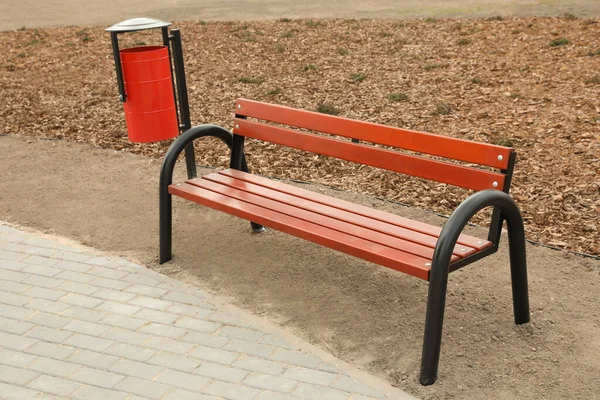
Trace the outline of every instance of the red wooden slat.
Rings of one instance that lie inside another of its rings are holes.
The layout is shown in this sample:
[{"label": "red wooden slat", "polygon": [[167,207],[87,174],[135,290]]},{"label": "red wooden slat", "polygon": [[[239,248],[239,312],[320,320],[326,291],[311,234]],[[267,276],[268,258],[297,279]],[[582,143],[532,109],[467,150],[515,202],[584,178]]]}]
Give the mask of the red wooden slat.
[{"label": "red wooden slat", "polygon": [[[256,193],[252,193],[225,185],[206,179],[195,179],[186,181],[186,183],[224,195],[247,203],[252,204],[283,214],[350,235],[422,257],[430,260],[433,256],[433,248],[417,244],[413,242],[401,239],[336,219],[264,197]],[[451,262],[455,262],[462,257],[454,255]],[[471,253],[475,253],[474,249]]]},{"label": "red wooden slat", "polygon": [[325,246],[408,274],[428,281],[430,267],[425,265],[429,260],[385,246],[314,224],[270,210],[188,184],[169,185],[169,193],[210,207],[260,224]]},{"label": "red wooden slat", "polygon": [[513,149],[501,146],[475,142],[444,136],[392,127],[313,112],[243,99],[238,99],[236,103],[236,114],[268,121],[361,140],[404,149],[493,167],[501,169],[507,169],[509,157]]},{"label": "red wooden slat", "polygon": [[[220,174],[242,180],[248,182],[266,187],[301,198],[311,200],[326,205],[344,210],[370,218],[388,223],[411,230],[433,236],[438,237],[441,231],[441,228],[431,225],[367,207],[335,198],[287,184],[240,171],[228,169],[220,172]],[[463,245],[481,250],[492,245],[489,241],[481,239],[465,234],[461,234],[458,239],[458,243]]]},{"label": "red wooden slat", "polygon": [[475,190],[493,189],[495,181],[497,189],[504,186],[505,174],[490,172],[417,156],[410,155],[362,144],[357,144],[346,141],[314,135],[312,134],[236,118],[235,123],[234,133],[245,136],[311,152],[368,165],[427,179]]},{"label": "red wooden slat", "polygon": [[[358,226],[366,229],[361,231],[360,236],[369,240],[375,240],[368,237],[369,233],[375,231],[386,237],[394,237],[429,248],[426,253],[413,253],[425,257],[432,257],[438,237],[425,234],[353,213],[306,199],[281,192],[220,174],[210,174],[199,178],[191,179],[186,182],[215,191],[220,191],[212,186],[208,187],[204,182],[208,180],[232,188],[237,189],[283,203],[298,209],[306,210],[317,215],[317,219],[310,219],[311,222],[322,224],[328,220],[318,218],[329,218],[346,223],[342,228],[346,232],[354,226]],[[460,258],[476,253],[476,249],[462,245],[457,245],[452,252]],[[378,242],[407,251],[411,251],[389,244],[386,238],[386,242]],[[336,229],[333,223],[327,223],[326,226]],[[267,206],[253,202],[258,205]],[[352,223],[350,227],[345,226]]]}]

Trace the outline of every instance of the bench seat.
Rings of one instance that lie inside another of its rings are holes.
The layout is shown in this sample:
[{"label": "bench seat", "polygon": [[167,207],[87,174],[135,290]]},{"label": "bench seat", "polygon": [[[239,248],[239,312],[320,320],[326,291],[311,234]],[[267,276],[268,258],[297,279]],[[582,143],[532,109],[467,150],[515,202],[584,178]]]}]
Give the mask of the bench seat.
[{"label": "bench seat", "polygon": [[[168,190],[171,194],[319,244],[428,281],[434,251],[441,228],[303,189],[280,182],[237,170],[229,169],[170,185]],[[492,246],[493,242],[461,234],[453,250],[451,264]]]}]

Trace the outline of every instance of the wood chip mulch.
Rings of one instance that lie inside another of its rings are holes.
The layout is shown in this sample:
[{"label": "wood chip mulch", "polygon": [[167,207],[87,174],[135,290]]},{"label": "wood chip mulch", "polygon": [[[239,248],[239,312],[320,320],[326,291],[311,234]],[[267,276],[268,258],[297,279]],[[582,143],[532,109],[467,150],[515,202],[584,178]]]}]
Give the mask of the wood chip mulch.
[{"label": "wood chip mulch", "polygon": [[[231,128],[234,99],[242,97],[312,110],[325,108],[346,117],[514,147],[519,154],[511,193],[523,211],[528,239],[577,252],[600,255],[600,25],[599,20],[571,18],[524,18],[472,20],[369,21],[365,20],[287,20],[245,23],[218,23],[192,22],[174,24],[182,33],[193,124],[212,123]],[[137,144],[128,143],[122,106],[119,102],[109,36],[102,28],[64,28],[0,32],[2,57],[0,64],[0,132],[70,140],[157,157],[163,156],[169,143]],[[252,171],[271,176],[317,182],[352,191],[367,193],[449,215],[468,191],[250,140],[246,147]],[[226,166],[229,157],[224,146],[209,139],[197,145],[198,162],[205,165]],[[158,30],[122,36],[122,47],[160,42]]]}]

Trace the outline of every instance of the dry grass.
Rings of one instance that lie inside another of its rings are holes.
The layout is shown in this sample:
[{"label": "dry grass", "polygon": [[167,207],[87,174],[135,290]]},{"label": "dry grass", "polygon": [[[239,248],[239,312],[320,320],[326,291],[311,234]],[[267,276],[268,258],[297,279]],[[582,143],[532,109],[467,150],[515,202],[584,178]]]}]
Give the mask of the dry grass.
[{"label": "dry grass", "polygon": [[[600,65],[600,26],[597,21],[562,18],[527,18],[519,19],[403,21],[279,21],[248,23],[177,23],[183,34],[192,119],[196,123],[216,123],[231,128],[234,98],[243,97],[313,110],[322,104],[340,112],[343,116],[485,142],[513,145],[519,154],[512,193],[523,211],[528,238],[572,250],[600,255],[600,86],[596,81]],[[0,130],[6,132],[72,140],[159,157],[163,155],[169,143],[139,145],[128,143],[122,108],[118,101],[109,37],[101,28],[64,28],[48,30],[24,30],[0,33],[3,60],[0,64]],[[437,184],[286,149],[249,140],[247,149],[250,165],[256,173],[319,182],[349,190],[373,194],[447,214],[467,195],[465,191]],[[228,155],[224,147],[209,140],[197,145],[200,164],[226,166]],[[125,36],[122,44],[155,43],[160,39],[156,31]]]}]

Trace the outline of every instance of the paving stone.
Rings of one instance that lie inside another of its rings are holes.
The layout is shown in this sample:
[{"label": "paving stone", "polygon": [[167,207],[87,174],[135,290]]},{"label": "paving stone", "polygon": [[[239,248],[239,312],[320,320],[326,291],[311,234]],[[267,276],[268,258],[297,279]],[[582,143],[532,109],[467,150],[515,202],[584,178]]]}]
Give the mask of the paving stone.
[{"label": "paving stone", "polygon": [[22,270],[30,265],[20,261],[9,260],[5,260],[0,258],[0,264],[2,269],[5,270],[9,270],[14,272],[18,272]]},{"label": "paving stone", "polygon": [[175,370],[187,372],[190,372],[196,368],[200,365],[200,361],[190,358],[166,352],[162,352],[155,355],[147,361],[150,364],[162,366]]},{"label": "paving stone", "polygon": [[294,366],[296,367],[289,367],[283,374],[284,377],[310,383],[326,386],[330,385],[337,377],[339,376],[335,374],[302,367]]},{"label": "paving stone", "polygon": [[0,365],[0,381],[13,384],[22,385],[30,381],[35,378],[39,375],[37,372],[24,370],[21,368],[17,368],[10,366],[4,365]]},{"label": "paving stone", "polygon": [[56,359],[63,360],[76,351],[76,349],[72,347],[59,344],[50,343],[42,342],[38,342],[26,350],[29,353]]},{"label": "paving stone", "polygon": [[185,354],[195,347],[195,345],[190,343],[171,339],[164,337],[155,337],[150,340],[143,345],[145,346],[173,353],[180,354]]},{"label": "paving stone", "polygon": [[350,393],[328,388],[322,386],[314,385],[307,383],[300,383],[297,388],[293,390],[292,394],[302,397],[318,399],[321,400],[348,400],[350,396]]},{"label": "paving stone", "polygon": [[33,235],[27,235],[29,236],[23,243],[34,246],[45,247],[51,248],[55,247],[56,243],[57,242],[37,236]]},{"label": "paving stone", "polygon": [[173,313],[184,315],[195,318],[199,319],[203,319],[207,317],[213,312],[208,309],[202,308],[199,306],[193,306],[182,304],[177,303],[167,309],[168,312]]},{"label": "paving stone", "polygon": [[189,355],[203,360],[229,365],[233,363],[240,355],[239,353],[203,346],[197,346]]},{"label": "paving stone", "polygon": [[163,400],[218,400],[222,399],[221,397],[217,398],[217,397],[207,395],[199,394],[196,392],[189,391],[182,389],[175,388],[164,397]]},{"label": "paving stone", "polygon": [[140,285],[132,285],[125,290],[131,293],[148,296],[153,297],[160,297],[164,295],[167,291],[159,288]]},{"label": "paving stone", "polygon": [[174,302],[181,303],[189,305],[196,306],[203,302],[203,299],[197,297],[186,293],[182,293],[178,291],[171,291],[162,296],[162,300],[168,300]]},{"label": "paving stone", "polygon": [[138,306],[149,309],[161,310],[162,311],[169,307],[174,303],[146,296],[138,296],[128,302],[130,304]]},{"label": "paving stone", "polygon": [[0,249],[3,250],[10,251],[18,253],[22,253],[26,251],[25,250],[29,248],[27,245],[25,245],[13,242],[1,241],[0,242]]},{"label": "paving stone", "polygon": [[105,311],[109,313],[114,313],[124,315],[131,316],[139,311],[140,309],[139,307],[117,302],[109,301],[105,301],[97,307],[97,309]]},{"label": "paving stone", "polygon": [[128,377],[116,385],[115,389],[148,397],[152,399],[159,399],[173,387],[168,385],[132,377]]},{"label": "paving stone", "polygon": [[18,386],[8,384],[0,383],[0,393],[7,399],[29,399],[34,397],[40,391],[28,389]]},{"label": "paving stone", "polygon": [[277,347],[290,350],[298,350],[298,348],[285,340],[285,339],[279,336],[272,334],[267,334],[259,340],[259,343],[266,344]]},{"label": "paving stone", "polygon": [[292,395],[284,393],[278,392],[269,391],[265,391],[260,394],[256,398],[256,400],[305,400],[308,398],[302,398]]},{"label": "paving stone", "polygon": [[23,368],[38,358],[36,355],[27,354],[20,351],[16,351],[5,349],[0,348],[0,363],[6,365],[16,367]]},{"label": "paving stone", "polygon": [[182,316],[176,314],[154,310],[143,309],[134,315],[136,316],[134,317],[147,320],[158,323],[167,324],[171,324]]},{"label": "paving stone", "polygon": [[331,387],[345,391],[364,395],[379,399],[385,398],[385,396],[377,391],[373,389],[369,386],[362,383],[353,378],[345,376],[346,377],[341,377],[333,382],[331,385]]},{"label": "paving stone", "polygon": [[0,304],[0,316],[6,317],[12,319],[20,320],[25,318],[34,313],[34,311],[20,307],[11,306],[11,305]]},{"label": "paving stone", "polygon": [[105,278],[98,277],[89,283],[94,284],[92,285],[99,286],[117,290],[123,290],[132,284],[128,282],[124,282],[123,280],[117,280]]},{"label": "paving stone", "polygon": [[157,377],[155,381],[167,384],[172,386],[200,392],[211,380],[211,379],[204,377],[182,372],[167,369]]},{"label": "paving stone", "polygon": [[222,397],[227,399],[234,400],[251,400],[255,398],[260,391],[256,389],[235,384],[228,383],[219,381],[215,381],[210,384],[204,389],[204,393]]},{"label": "paving stone", "polygon": [[44,257],[34,256],[29,256],[28,258],[21,260],[24,262],[34,264],[22,270],[24,272],[47,277],[53,277],[62,271],[56,268],[52,268],[51,266],[57,264],[59,260],[56,260]]},{"label": "paving stone", "polygon": [[4,250],[0,250],[0,260],[19,261],[29,257],[29,254],[23,253],[15,252]]},{"label": "paving stone", "polygon": [[222,326],[220,324],[204,320],[187,317],[182,317],[175,322],[175,326],[193,330],[196,331],[212,333],[214,332]]},{"label": "paving stone", "polygon": [[89,259],[90,259],[90,255],[88,254],[80,253],[76,253],[69,251],[64,251],[56,250],[55,249],[54,254],[50,255],[50,257],[55,258],[61,260],[77,262],[84,262]]},{"label": "paving stone", "polygon": [[111,339],[115,341],[120,342],[126,343],[134,345],[141,345],[153,337],[150,335],[144,334],[121,328],[114,327],[103,334],[103,338]]},{"label": "paving stone", "polygon": [[133,330],[137,330],[143,326],[147,323],[147,321],[140,319],[114,314],[109,314],[100,321],[101,323],[109,325],[123,328]]},{"label": "paving stone", "polygon": [[127,393],[119,392],[113,390],[105,389],[93,386],[84,385],[74,393],[71,396],[76,399],[81,400],[122,400],[131,398]]},{"label": "paving stone", "polygon": [[27,366],[27,369],[50,375],[62,377],[66,377],[70,375],[82,367],[80,365],[44,357],[38,357],[34,362]]},{"label": "paving stone", "polygon": [[57,278],[63,279],[64,280],[76,282],[81,283],[91,283],[95,278],[95,276],[73,271],[64,271],[63,269],[63,271],[55,276]]},{"label": "paving stone", "polygon": [[122,303],[126,303],[127,302],[136,296],[135,294],[121,291],[114,290],[106,288],[101,288],[95,292],[93,297],[100,298],[105,300],[109,300]]},{"label": "paving stone", "polygon": [[59,300],[62,302],[84,308],[94,308],[103,303],[104,300],[78,294],[69,293]]},{"label": "paving stone", "polygon": [[59,316],[52,314],[41,312],[36,312],[29,316],[26,321],[34,324],[46,326],[55,328],[59,328],[63,327],[69,323],[72,319]]},{"label": "paving stone", "polygon": [[65,281],[61,279],[52,278],[38,275],[32,275],[23,281],[23,283],[37,287],[52,289],[57,289],[58,286],[65,283]]},{"label": "paving stone", "polygon": [[199,367],[192,371],[195,374],[201,375],[206,377],[220,380],[233,383],[239,382],[247,376],[249,372],[236,368],[226,366],[218,364],[207,362],[203,362]]},{"label": "paving stone", "polygon": [[116,264],[116,260],[114,260],[104,257],[98,256],[94,256],[96,257],[89,258],[85,263],[97,266],[101,266],[105,267],[112,266]]},{"label": "paving stone", "polygon": [[347,375],[346,373],[337,367],[330,364],[325,363],[321,363],[317,368],[317,369],[322,371],[334,373],[340,375]]},{"label": "paving stone", "polygon": [[161,373],[165,368],[161,366],[156,366],[129,360],[120,360],[110,367],[110,371],[124,375],[136,377],[151,380]]},{"label": "paving stone", "polygon": [[264,332],[259,331],[246,328],[231,326],[225,326],[217,332],[218,335],[228,337],[240,339],[251,342],[257,342],[260,338],[264,336]]},{"label": "paving stone", "polygon": [[71,362],[76,363],[90,367],[100,369],[106,370],[118,361],[119,357],[114,356],[91,351],[82,349],[80,349],[69,357],[67,360]]},{"label": "paving stone", "polygon": [[70,379],[76,381],[84,383],[109,389],[114,387],[117,383],[125,379],[125,375],[118,374],[111,372],[104,371],[97,369],[87,367],[83,367],[71,376]]},{"label": "paving stone", "polygon": [[59,253],[59,251],[55,249],[50,248],[38,247],[30,247],[24,246],[23,252],[31,255],[35,255],[45,257],[52,257],[57,254]]},{"label": "paving stone", "polygon": [[6,332],[11,334],[22,335],[26,332],[34,328],[36,325],[27,322],[19,321],[2,317],[0,317],[0,331]]},{"label": "paving stone", "polygon": [[74,332],[88,335],[93,336],[100,336],[111,328],[110,326],[94,323],[86,321],[76,320],[71,320],[63,329]]},{"label": "paving stone", "polygon": [[90,322],[97,322],[107,316],[107,313],[103,311],[95,309],[94,310],[81,308],[76,306],[72,306],[61,314],[63,316],[73,318]]},{"label": "paving stone", "polygon": [[301,353],[302,352],[280,349],[270,356],[270,359],[284,363],[289,364],[307,367],[308,368],[316,368],[321,362],[321,360],[313,355]]},{"label": "paving stone", "polygon": [[230,340],[229,338],[223,337],[218,336],[205,333],[192,331],[181,337],[179,340],[193,343],[200,344],[210,347],[221,348],[225,346]]},{"label": "paving stone", "polygon": [[3,270],[2,274],[2,278],[5,280],[19,282],[25,281],[27,278],[31,276],[29,273],[25,273],[16,271],[8,270]]},{"label": "paving stone", "polygon": [[55,301],[64,296],[68,294],[63,291],[45,288],[37,287],[33,287],[26,292],[27,296],[46,299]]},{"label": "paving stone", "polygon": [[115,356],[134,360],[139,361],[146,361],[156,354],[155,350],[144,348],[123,343],[114,343],[102,353],[109,354]]},{"label": "paving stone", "polygon": [[13,293],[8,292],[0,291],[0,303],[10,305],[17,306],[22,306],[30,301],[28,297]]},{"label": "paving stone", "polygon": [[89,296],[101,289],[100,288],[93,286],[76,282],[66,281],[56,288],[62,290],[73,293],[76,293]]},{"label": "paving stone", "polygon": [[24,292],[32,287],[31,285],[8,281],[2,280],[0,280],[0,290],[6,292],[10,292],[19,294]]},{"label": "paving stone", "polygon": [[282,377],[258,373],[251,373],[242,383],[246,385],[263,389],[267,389],[272,390],[288,393],[297,386],[298,382],[295,380]]},{"label": "paving stone", "polygon": [[122,278],[123,281],[140,285],[144,285],[152,287],[156,287],[160,282],[157,280],[147,276],[138,274],[137,273],[133,273],[126,276]]},{"label": "paving stone", "polygon": [[64,261],[64,260],[59,262],[59,263],[55,265],[55,268],[59,268],[61,269],[79,273],[84,273],[92,269],[94,267],[92,266],[84,263],[69,261]]},{"label": "paving stone", "polygon": [[234,366],[243,369],[262,373],[272,375],[279,375],[285,370],[287,366],[281,363],[251,356],[244,355],[232,364]]},{"label": "paving stone", "polygon": [[57,302],[51,300],[41,299],[32,299],[26,306],[26,307],[40,311],[57,314],[60,313],[70,307],[68,304]]},{"label": "paving stone", "polygon": [[237,339],[233,339],[223,348],[226,350],[235,351],[256,356],[267,358],[276,350],[276,348],[268,345],[264,345],[250,342],[243,340]]},{"label": "paving stone", "polygon": [[95,337],[78,333],[71,336],[66,340],[64,342],[65,345],[86,349],[94,351],[101,352],[107,349],[114,341],[103,338]]},{"label": "paving stone", "polygon": [[26,385],[31,388],[40,390],[49,393],[61,396],[68,396],[81,386],[81,384],[59,378],[53,377],[46,375],[42,375],[37,378]]},{"label": "paving stone", "polygon": [[188,331],[184,329],[162,324],[153,323],[149,323],[141,328],[139,332],[153,335],[169,337],[175,339],[180,337],[187,333]]},{"label": "paving stone", "polygon": [[29,338],[10,334],[6,333],[0,332],[0,345],[3,347],[15,350],[24,350],[28,348],[38,342],[36,339]]},{"label": "paving stone", "polygon": [[128,272],[120,271],[119,270],[100,267],[96,266],[98,267],[94,267],[88,271],[86,273],[97,276],[106,278],[115,279],[117,280],[123,277],[128,274]]},{"label": "paving stone", "polygon": [[42,340],[46,342],[62,343],[64,340],[73,335],[73,332],[66,331],[59,329],[52,328],[41,326],[39,326],[27,333],[26,336]]},{"label": "paving stone", "polygon": [[215,311],[207,317],[207,319],[213,321],[222,323],[228,325],[233,325],[243,327],[249,327],[252,325],[243,321],[238,317],[230,315],[230,314],[219,311]]}]

